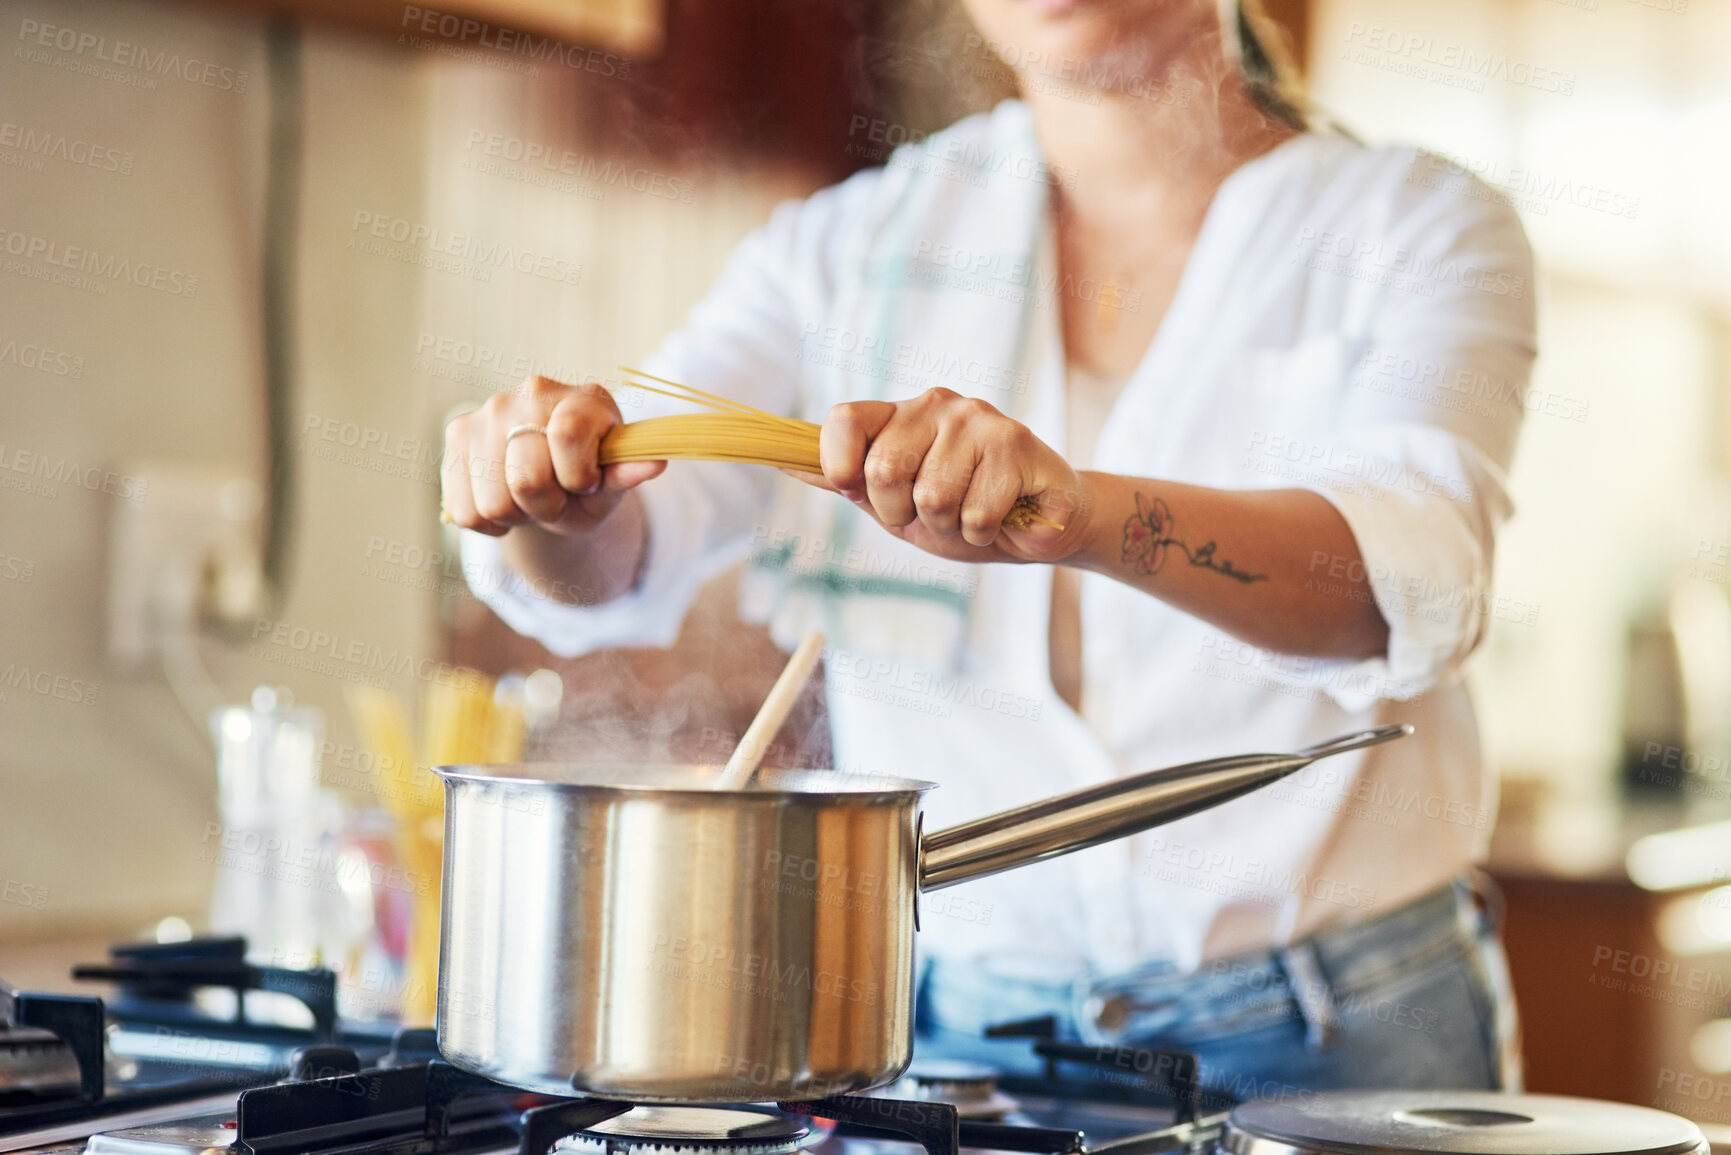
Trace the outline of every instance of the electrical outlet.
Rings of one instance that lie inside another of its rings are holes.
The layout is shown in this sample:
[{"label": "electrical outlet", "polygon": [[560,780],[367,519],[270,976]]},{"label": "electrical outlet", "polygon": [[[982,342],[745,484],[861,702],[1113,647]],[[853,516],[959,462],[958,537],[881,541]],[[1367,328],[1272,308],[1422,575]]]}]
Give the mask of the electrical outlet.
[{"label": "electrical outlet", "polygon": [[167,644],[192,638],[204,621],[245,622],[261,610],[263,590],[261,559],[263,495],[255,481],[231,466],[149,463],[131,467],[132,474],[146,480],[148,499],[140,504],[117,503],[110,538],[110,577],[108,607],[108,648],[111,659],[123,667],[137,668],[158,658]]}]

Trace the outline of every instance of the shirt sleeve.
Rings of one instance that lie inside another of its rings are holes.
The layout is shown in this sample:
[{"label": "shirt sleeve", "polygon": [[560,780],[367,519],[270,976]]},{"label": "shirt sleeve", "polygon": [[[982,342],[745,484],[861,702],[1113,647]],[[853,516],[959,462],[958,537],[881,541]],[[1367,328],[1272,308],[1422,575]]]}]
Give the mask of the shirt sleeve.
[{"label": "shirt sleeve", "polygon": [[[780,475],[771,469],[737,464],[676,461],[659,477],[638,488],[648,519],[648,551],[636,586],[626,594],[597,606],[573,606],[557,598],[558,589],[538,589],[503,563],[501,540],[469,531],[462,534],[463,567],[471,588],[506,624],[566,658],[609,646],[671,646],[699,587],[747,553],[755,526],[761,526]],[[800,410],[799,357],[801,334],[810,317],[822,316],[833,294],[834,270],[844,245],[847,225],[857,218],[880,170],[869,170],[805,200],[786,202],[734,251],[715,285],[650,359],[647,371],[774,412],[797,416]],[[638,391],[629,395],[628,422],[662,412],[689,412],[691,408]]]},{"label": "shirt sleeve", "polygon": [[1536,350],[1532,253],[1515,211],[1480,184],[1474,197],[1451,191],[1409,195],[1390,228],[1381,258],[1396,275],[1378,297],[1341,387],[1338,417],[1326,445],[1331,483],[1307,485],[1332,503],[1347,522],[1360,549],[1363,570],[1312,558],[1315,580],[1364,577],[1390,630],[1386,653],[1360,663],[1328,663],[1317,680],[1346,709],[1364,709],[1379,699],[1411,700],[1452,676],[1483,639],[1495,608],[1492,577],[1496,533],[1513,511],[1506,484]]}]

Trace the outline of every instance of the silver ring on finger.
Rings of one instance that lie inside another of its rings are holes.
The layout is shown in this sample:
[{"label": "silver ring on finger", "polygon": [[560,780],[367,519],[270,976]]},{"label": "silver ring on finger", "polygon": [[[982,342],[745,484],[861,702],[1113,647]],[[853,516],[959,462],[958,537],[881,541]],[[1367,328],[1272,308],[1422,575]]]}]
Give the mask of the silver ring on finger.
[{"label": "silver ring on finger", "polygon": [[545,435],[549,432],[545,425],[529,423],[512,426],[507,432],[505,440],[507,444],[513,439],[523,434],[536,434]]}]

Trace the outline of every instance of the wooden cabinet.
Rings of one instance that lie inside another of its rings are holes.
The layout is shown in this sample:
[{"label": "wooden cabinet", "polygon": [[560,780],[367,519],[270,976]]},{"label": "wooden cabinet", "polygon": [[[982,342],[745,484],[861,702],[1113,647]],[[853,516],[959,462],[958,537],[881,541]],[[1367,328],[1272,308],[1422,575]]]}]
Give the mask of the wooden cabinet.
[{"label": "wooden cabinet", "polygon": [[1731,954],[1678,954],[1668,949],[1659,932],[1662,918],[1691,915],[1701,893],[1658,894],[1639,888],[1625,878],[1570,879],[1534,873],[1492,869],[1507,898],[1504,935],[1522,1026],[1527,1090],[1625,1101],[1662,1108],[1707,1123],[1731,1123],[1731,1074],[1704,1071],[1691,1054],[1691,1041],[1704,1023],[1731,1015]]}]

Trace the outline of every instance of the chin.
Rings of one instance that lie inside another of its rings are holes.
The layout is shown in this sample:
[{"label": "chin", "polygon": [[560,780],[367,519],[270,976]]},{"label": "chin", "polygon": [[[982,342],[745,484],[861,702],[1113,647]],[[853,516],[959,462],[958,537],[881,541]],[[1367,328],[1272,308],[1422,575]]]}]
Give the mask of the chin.
[{"label": "chin", "polygon": [[1013,69],[1029,57],[1050,65],[1065,63],[1083,67],[1111,65],[1115,70],[1150,76],[1159,74],[1197,36],[1217,30],[1217,11],[1213,0],[966,0],[965,6],[984,38],[992,42]]},{"label": "chin", "polygon": [[1049,18],[1058,18],[1067,17],[1081,10],[1092,8],[1096,9],[1102,7],[1100,0],[1015,0],[1038,15]]}]

